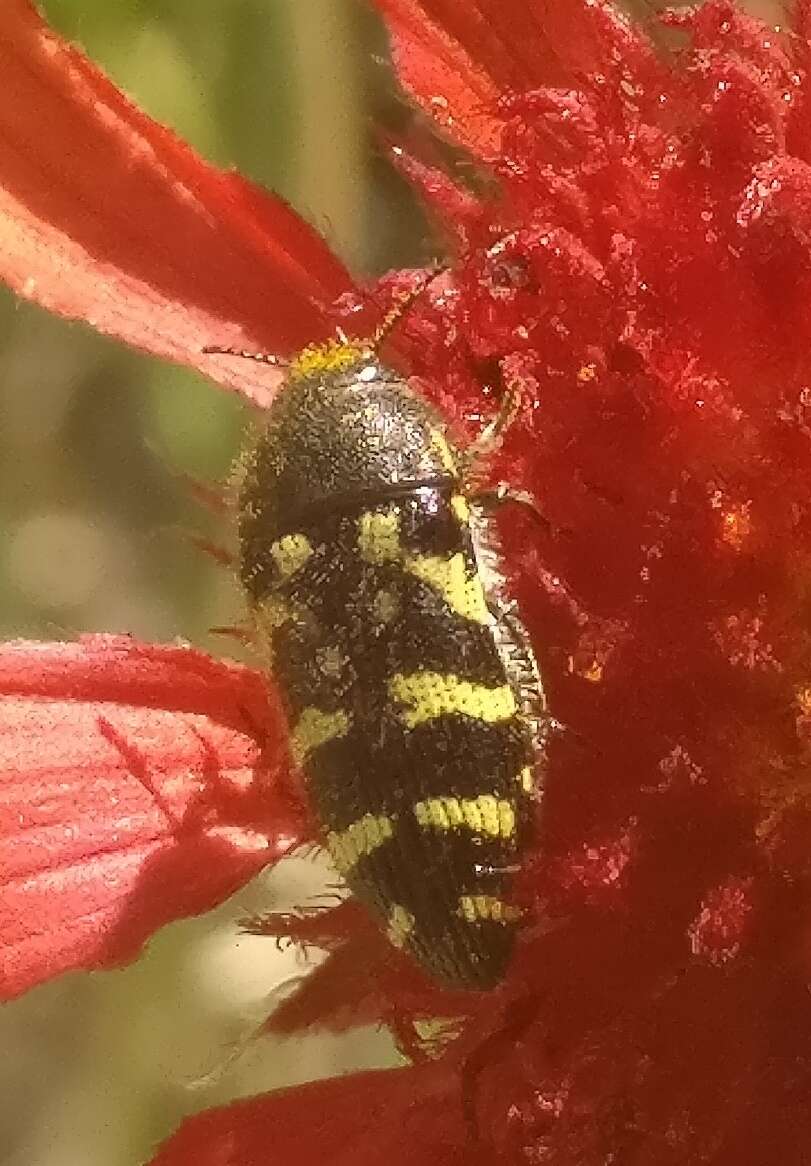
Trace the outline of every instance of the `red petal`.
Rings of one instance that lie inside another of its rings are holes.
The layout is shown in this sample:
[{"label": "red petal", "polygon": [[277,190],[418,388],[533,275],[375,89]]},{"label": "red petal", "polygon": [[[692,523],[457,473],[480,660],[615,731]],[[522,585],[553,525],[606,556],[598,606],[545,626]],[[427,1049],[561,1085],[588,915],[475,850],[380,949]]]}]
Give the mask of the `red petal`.
[{"label": "red petal", "polygon": [[444,171],[427,163],[398,143],[392,147],[389,157],[392,163],[403,175],[414,190],[418,192],[426,206],[436,214],[441,227],[448,232],[451,242],[464,245],[466,229],[469,225],[478,221],[481,215],[481,205],[479,199],[454,182]]},{"label": "red petal", "polygon": [[392,56],[398,76],[404,86],[441,126],[451,131],[457,141],[485,157],[492,157],[498,153],[503,120],[494,113],[500,91],[484,68],[480,67],[460,42],[446,32],[441,21],[434,21],[427,10],[431,5],[415,0],[378,0],[378,6],[388,22],[392,45]]},{"label": "red petal", "polygon": [[376,0],[389,26],[394,62],[400,80],[413,97],[456,140],[490,161],[498,155],[504,121],[498,107],[499,98],[549,85],[572,86],[588,71],[618,72],[618,64],[644,76],[654,65],[650,47],[608,0],[447,0]]},{"label": "red petal", "polygon": [[205,344],[220,344],[282,353],[297,349],[327,329],[323,308],[352,284],[321,238],[286,205],[238,176],[209,167],[191,149],[132,105],[82,54],[49,31],[26,0],[5,0],[0,18],[0,74],[4,79],[0,110],[0,276],[19,293],[62,315],[84,319],[96,328],[160,356],[191,365],[251,396],[264,395],[280,374],[249,361],[229,361],[202,355]]},{"label": "red petal", "polygon": [[473,1166],[493,1158],[475,1145],[463,1126],[460,1088],[442,1064],[405,1069],[362,1073],[339,1079],[316,1082],[204,1113],[187,1120],[156,1156],[152,1166],[266,1166],[270,1163],[296,1162],[297,1166],[407,1166]]},{"label": "red petal", "polygon": [[67,969],[112,967],[132,958],[149,935],[170,920],[210,909],[298,840],[301,827],[295,801],[270,776],[258,742],[279,741],[282,734],[278,713],[269,701],[262,677],[248,668],[217,662],[190,648],[141,645],[122,637],[95,636],[76,644],[11,643],[0,648],[0,994],[9,997]]}]

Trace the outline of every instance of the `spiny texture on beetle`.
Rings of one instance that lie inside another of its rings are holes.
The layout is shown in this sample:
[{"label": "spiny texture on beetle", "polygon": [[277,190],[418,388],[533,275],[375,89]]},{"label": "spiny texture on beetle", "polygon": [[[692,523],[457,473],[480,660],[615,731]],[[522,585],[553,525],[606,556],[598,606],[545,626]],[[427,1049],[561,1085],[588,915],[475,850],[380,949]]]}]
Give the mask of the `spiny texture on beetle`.
[{"label": "spiny texture on beetle", "polygon": [[294,757],[302,765],[332,859],[354,893],[379,916],[393,942],[409,951],[435,978],[451,986],[483,989],[497,983],[506,969],[520,913],[509,901],[509,886],[533,816],[534,770],[546,725],[542,693],[531,651],[513,609],[500,596],[500,575],[487,560],[486,521],[463,495],[457,456],[433,410],[364,346],[336,344],[303,352],[270,412],[265,431],[243,461],[240,494],[241,573],[252,607],[257,639],[285,699]]}]

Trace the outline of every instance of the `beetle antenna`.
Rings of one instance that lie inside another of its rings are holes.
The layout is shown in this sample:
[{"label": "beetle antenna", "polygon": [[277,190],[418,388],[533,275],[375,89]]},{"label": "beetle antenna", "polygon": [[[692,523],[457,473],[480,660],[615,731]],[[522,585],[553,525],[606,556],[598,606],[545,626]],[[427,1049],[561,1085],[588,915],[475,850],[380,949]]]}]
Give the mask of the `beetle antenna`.
[{"label": "beetle antenna", "polygon": [[393,330],[415,301],[421,297],[433,281],[450,269],[448,264],[436,266],[413,288],[396,299],[373,334],[370,346],[376,351]]},{"label": "beetle antenna", "polygon": [[289,362],[284,359],[269,353],[253,351],[223,346],[207,345],[202,348],[202,353],[212,355],[227,355],[252,360],[256,362],[276,367],[287,367]]},{"label": "beetle antenna", "polygon": [[[411,290],[397,298],[375,331],[371,340],[371,347],[376,351],[416,300],[419,299],[433,281],[449,269],[448,265],[437,265]],[[279,368],[289,368],[289,361],[273,354],[217,345],[206,345],[202,349],[202,354],[232,356]],[[349,338],[339,325],[335,330],[339,341],[344,345],[350,343]]]}]

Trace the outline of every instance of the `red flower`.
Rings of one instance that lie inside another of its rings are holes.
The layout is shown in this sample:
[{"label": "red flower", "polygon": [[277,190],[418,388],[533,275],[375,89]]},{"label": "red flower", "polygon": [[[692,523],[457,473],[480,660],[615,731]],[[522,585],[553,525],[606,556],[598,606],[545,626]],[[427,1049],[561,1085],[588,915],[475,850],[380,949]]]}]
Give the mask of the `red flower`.
[{"label": "red flower", "polygon": [[[560,726],[550,749],[540,842],[525,864],[521,892],[534,917],[503,987],[472,1001],[442,992],[396,955],[352,903],[303,921],[270,920],[267,927],[321,943],[332,955],[269,1023],[277,1031],[386,1019],[414,1049],[414,1066],[287,1091],[194,1118],[160,1151],[157,1162],[250,1166],[274,1155],[330,1162],[741,1164],[806,1163],[811,1157],[811,825],[809,567],[811,560],[811,119],[808,108],[811,7],[801,0],[790,31],[771,31],[721,0],[668,16],[670,48],[657,51],[604,0],[377,0],[389,25],[399,77],[425,111],[476,158],[483,174],[475,195],[433,166],[426,141],[394,151],[446,230],[454,268],[410,313],[395,354],[463,427],[506,379],[523,391],[522,411],[493,472],[537,496],[555,534],[520,513],[504,521],[508,568],[542,661],[551,706]],[[278,723],[260,677],[192,653],[100,639],[69,647],[9,646],[0,658],[4,701],[2,965],[9,994],[67,967],[100,967],[126,959],[161,921],[214,903],[258,866],[312,833],[282,762]],[[0,23],[2,275],[22,293],[255,394],[273,386],[266,369],[199,355],[208,341],[287,352],[338,323],[349,279],[290,211],[233,177],[216,174],[129,105],[82,57],[47,34],[23,0],[8,0]],[[413,1034],[416,1019],[458,1016],[462,1035],[426,1056]]]}]

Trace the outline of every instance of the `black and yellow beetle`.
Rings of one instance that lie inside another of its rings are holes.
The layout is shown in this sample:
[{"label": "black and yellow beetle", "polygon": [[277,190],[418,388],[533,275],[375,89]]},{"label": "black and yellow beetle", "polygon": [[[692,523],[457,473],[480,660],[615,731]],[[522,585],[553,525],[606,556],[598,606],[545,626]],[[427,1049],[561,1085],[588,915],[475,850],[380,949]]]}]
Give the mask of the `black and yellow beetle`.
[{"label": "black and yellow beetle", "polygon": [[[391,318],[372,342],[342,339],[305,349],[291,364],[259,437],[241,461],[238,477],[240,570],[262,659],[281,691],[289,722],[294,759],[301,765],[331,859],[353,892],[381,921],[393,943],[409,952],[429,974],[449,988],[485,990],[504,976],[521,911],[509,900],[510,885],[531,826],[548,719],[536,662],[514,604],[506,596],[489,502],[469,489],[470,467],[490,450],[512,415],[510,402],[472,448],[459,451],[436,411],[378,357],[380,337],[391,327]],[[212,348],[216,352],[275,362],[273,357]]]}]

